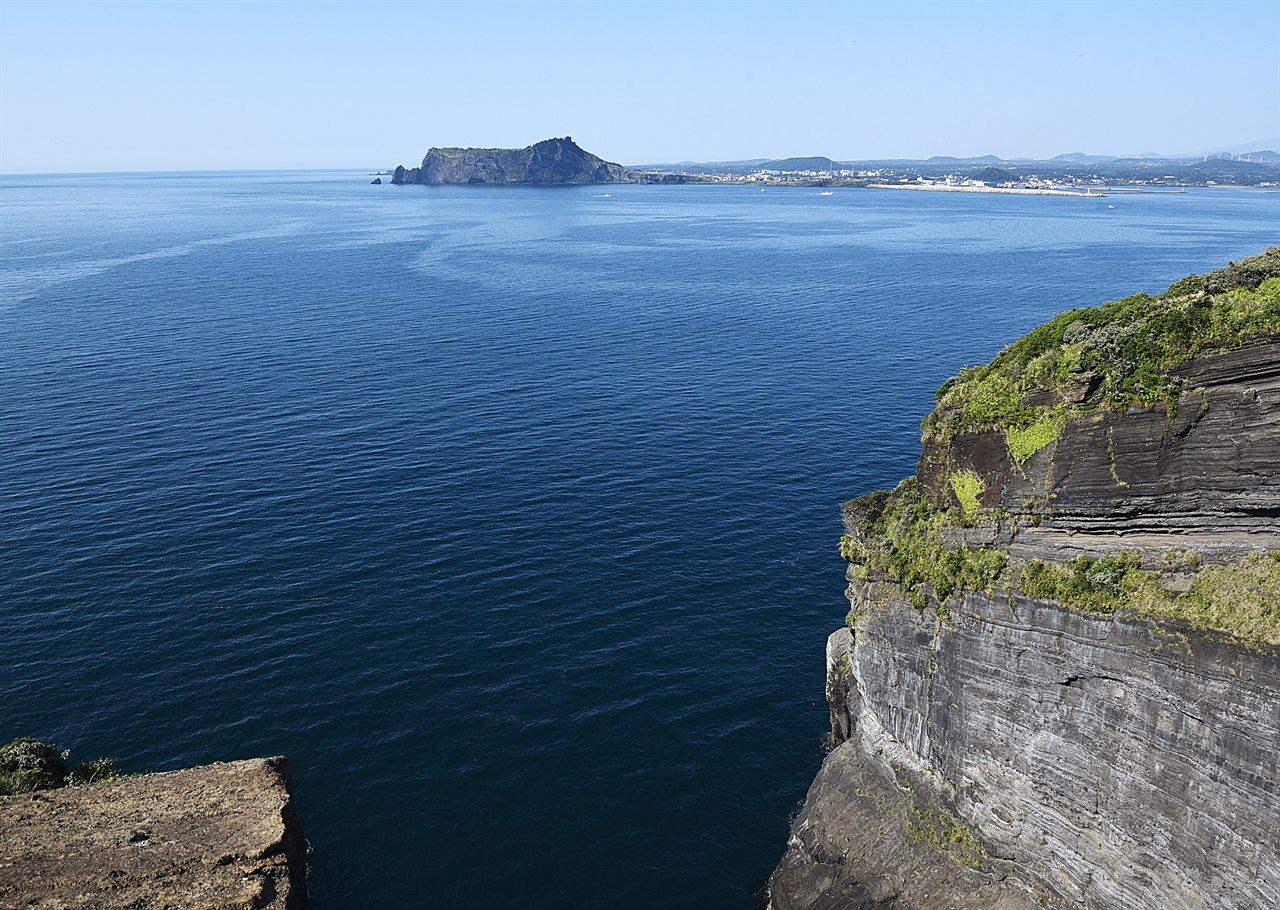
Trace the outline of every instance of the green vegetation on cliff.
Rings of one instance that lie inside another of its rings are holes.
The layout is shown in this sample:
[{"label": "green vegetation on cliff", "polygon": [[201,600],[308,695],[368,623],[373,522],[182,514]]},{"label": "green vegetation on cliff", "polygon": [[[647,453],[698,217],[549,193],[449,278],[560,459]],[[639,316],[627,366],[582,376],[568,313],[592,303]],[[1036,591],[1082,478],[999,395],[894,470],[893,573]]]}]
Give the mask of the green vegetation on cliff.
[{"label": "green vegetation on cliff", "polygon": [[1033,560],[1023,566],[1018,583],[1019,591],[1030,596],[1058,600],[1066,606],[1088,612],[1110,613],[1123,608],[1146,617],[1170,617],[1184,620],[1196,629],[1228,631],[1240,639],[1257,643],[1280,644],[1280,553],[1254,553],[1233,564],[1199,567],[1196,560],[1185,566],[1169,565],[1170,569],[1180,569],[1192,579],[1187,591],[1170,591],[1161,584],[1168,574],[1160,570],[1140,568],[1140,552],[1126,550],[1097,559],[1078,555],[1064,566]]},{"label": "green vegetation on cliff", "polygon": [[78,785],[83,785],[119,776],[111,758],[104,758],[80,763],[73,769],[67,763],[71,751],[57,749],[56,744],[47,744],[32,737],[21,737],[0,748],[0,796]]},{"label": "green vegetation on cliff", "polygon": [[[1196,629],[1225,631],[1246,642],[1280,645],[1280,552],[1255,553],[1226,565],[1202,565],[1195,555],[1167,556],[1163,568],[1142,568],[1140,550],[1120,550],[1097,557],[1080,555],[1063,564],[1035,560],[1014,560],[994,540],[1005,534],[1014,538],[1019,530],[1004,515],[986,515],[978,529],[963,509],[934,509],[912,476],[892,491],[879,491],[844,505],[850,533],[841,538],[840,550],[856,577],[871,579],[878,575],[898,584],[914,607],[924,610],[932,603],[939,616],[947,616],[951,599],[972,591],[1007,591],[1056,602],[1082,612],[1108,614],[1123,610],[1148,618],[1168,617],[1183,620]],[[975,544],[962,540],[968,531],[977,539],[985,535],[993,543]],[[1184,582],[1175,589],[1168,584],[1176,578]]]},{"label": "green vegetation on cliff", "polygon": [[1154,297],[1141,293],[1097,307],[1067,311],[1005,348],[990,364],[966,368],[938,389],[936,408],[921,427],[926,438],[951,439],[963,432],[991,428],[1004,430],[1012,458],[1020,463],[1056,439],[1067,418],[1099,408],[1121,411],[1133,405],[1173,407],[1181,386],[1175,369],[1214,348],[1280,332],[1280,247],[1271,247],[1263,253],[1203,276],[1193,275],[1174,283],[1167,291]]},{"label": "green vegetation on cliff", "polygon": [[900,582],[914,605],[921,610],[928,604],[928,594],[932,593],[938,602],[945,602],[953,593],[968,590],[992,589],[1004,570],[1008,559],[1004,553],[991,547],[948,546],[943,537],[943,529],[964,522],[964,514],[934,509],[919,490],[916,478],[904,480],[894,491],[882,491],[845,505],[854,533],[841,538],[841,555],[859,568],[865,578],[871,571],[885,573]]},{"label": "green vegetation on cliff", "polygon": [[[1161,536],[1169,514],[1183,521],[1167,530],[1210,539],[1213,526],[1270,532],[1267,516],[1275,504],[1274,407],[1250,383],[1269,389],[1272,347],[1258,347],[1237,393],[1216,400],[1212,434],[1233,438],[1232,446],[1208,448],[1204,431],[1194,442],[1201,461],[1179,462],[1185,434],[1152,435],[1150,408],[1164,407],[1172,419],[1182,393],[1195,393],[1205,410],[1204,389],[1183,389],[1178,368],[1202,356],[1219,365],[1237,363],[1229,349],[1251,339],[1280,340],[1280,246],[1206,275],[1185,277],[1156,298],[1141,293],[1100,307],[1066,312],[1007,347],[988,365],[966,369],[939,390],[936,410],[925,420],[920,476],[846,504],[841,553],[851,564],[851,578],[895,583],[910,603],[946,614],[964,592],[979,590],[1051,600],[1083,612],[1177,618],[1198,629],[1225,631],[1247,642],[1280,644],[1280,553],[1269,533],[1227,552],[1210,546],[1197,557],[1169,535],[1148,552],[1109,545],[1099,534],[1132,530]],[[1218,470],[1245,474],[1230,506],[1199,492]],[[1057,560],[1053,535],[1082,528],[1094,534],[1075,543],[1060,538],[1068,553]],[[1066,433],[1076,434],[1044,460],[1027,461]],[[1181,471],[1182,486],[1161,486],[1165,470]],[[1181,496],[1168,510],[1149,507],[1148,499]],[[1116,440],[1123,440],[1124,474],[1118,473]],[[1237,411],[1236,395],[1251,403],[1248,413]],[[1129,502],[1130,483],[1142,494]],[[1036,537],[1022,529],[1039,525]]]}]

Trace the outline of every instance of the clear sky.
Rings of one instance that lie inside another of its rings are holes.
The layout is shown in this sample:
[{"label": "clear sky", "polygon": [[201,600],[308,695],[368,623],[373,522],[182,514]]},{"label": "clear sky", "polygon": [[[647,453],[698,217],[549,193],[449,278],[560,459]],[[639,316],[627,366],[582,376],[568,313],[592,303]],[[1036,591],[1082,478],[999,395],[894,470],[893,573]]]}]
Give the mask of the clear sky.
[{"label": "clear sky", "polygon": [[417,164],[430,145],[522,146],[547,137],[569,135],[596,155],[626,164],[820,154],[843,159],[981,155],[1048,157],[1071,151],[1118,154],[1180,153],[1239,146],[1280,136],[1280,0],[1192,2],[535,2],[110,2],[0,0],[0,172],[392,166]]}]

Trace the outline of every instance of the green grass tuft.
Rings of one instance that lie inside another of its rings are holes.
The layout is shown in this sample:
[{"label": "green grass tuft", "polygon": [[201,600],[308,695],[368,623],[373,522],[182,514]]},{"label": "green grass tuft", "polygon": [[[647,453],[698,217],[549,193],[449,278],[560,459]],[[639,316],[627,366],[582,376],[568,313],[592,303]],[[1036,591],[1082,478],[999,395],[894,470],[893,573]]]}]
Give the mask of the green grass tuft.
[{"label": "green grass tuft", "polygon": [[1059,438],[1066,423],[1066,414],[1061,409],[1044,413],[1034,424],[1021,429],[1010,428],[1006,430],[1006,438],[1010,454],[1018,464],[1023,462]]},{"label": "green grass tuft", "polygon": [[980,508],[979,498],[986,488],[981,476],[970,470],[961,470],[951,473],[950,482],[961,508],[965,518],[970,519],[976,515]]}]

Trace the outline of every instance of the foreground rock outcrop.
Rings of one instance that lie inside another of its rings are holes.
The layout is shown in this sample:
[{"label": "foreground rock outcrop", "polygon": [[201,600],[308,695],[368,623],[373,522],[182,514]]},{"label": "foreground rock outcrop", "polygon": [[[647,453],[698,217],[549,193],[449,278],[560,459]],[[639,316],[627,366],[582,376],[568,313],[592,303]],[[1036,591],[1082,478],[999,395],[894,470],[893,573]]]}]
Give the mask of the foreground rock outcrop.
[{"label": "foreground rock outcrop", "polygon": [[831,747],[769,884],[773,910],[965,910],[1073,906],[1096,910],[1269,910],[1280,905],[1280,342],[1280,249],[1175,286],[1165,295],[1067,314],[941,389],[938,406],[926,421],[918,477],[845,506],[850,615],[827,644]]},{"label": "foreground rock outcrop", "polygon": [[544,140],[522,149],[450,148],[430,148],[419,168],[396,167],[391,182],[395,184],[540,185],[604,184],[613,183],[683,183],[688,179],[680,175],[657,175],[634,170],[604,160],[582,149],[569,137]]},{"label": "foreground rock outcrop", "polygon": [[226,763],[0,798],[0,907],[103,910],[122,908],[182,908],[186,910],[303,910],[306,906],[306,845],[290,793],[290,770],[284,756]]}]

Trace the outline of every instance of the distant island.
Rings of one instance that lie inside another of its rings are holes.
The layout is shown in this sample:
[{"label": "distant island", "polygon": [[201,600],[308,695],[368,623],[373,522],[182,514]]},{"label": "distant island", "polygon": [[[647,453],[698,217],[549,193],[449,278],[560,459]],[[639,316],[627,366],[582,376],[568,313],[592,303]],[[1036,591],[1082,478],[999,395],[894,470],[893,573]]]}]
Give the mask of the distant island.
[{"label": "distant island", "polygon": [[703,182],[703,178],[676,174],[656,174],[628,168],[602,159],[584,150],[569,137],[548,139],[520,149],[466,148],[430,148],[420,167],[408,169],[398,165],[392,176],[391,184],[466,185],[536,185],[540,186],[627,183],[672,183]]}]

